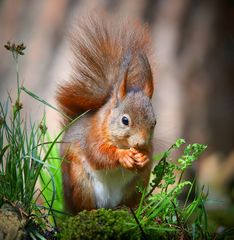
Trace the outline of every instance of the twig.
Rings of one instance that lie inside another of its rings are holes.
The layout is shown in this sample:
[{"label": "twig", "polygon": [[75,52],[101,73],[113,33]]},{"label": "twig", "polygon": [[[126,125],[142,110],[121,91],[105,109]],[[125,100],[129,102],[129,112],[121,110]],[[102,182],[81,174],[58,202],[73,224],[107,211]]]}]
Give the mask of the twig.
[{"label": "twig", "polygon": [[131,212],[140,230],[143,238],[145,240],[147,240],[145,233],[138,219],[135,214],[133,209],[130,207]]},{"label": "twig", "polygon": [[181,223],[180,218],[177,211],[175,203],[172,201],[171,200],[172,206],[173,204],[174,209],[178,224],[180,228],[181,231],[180,234],[181,232],[180,239],[185,240],[183,239],[187,239],[186,233],[185,232],[184,225]]}]

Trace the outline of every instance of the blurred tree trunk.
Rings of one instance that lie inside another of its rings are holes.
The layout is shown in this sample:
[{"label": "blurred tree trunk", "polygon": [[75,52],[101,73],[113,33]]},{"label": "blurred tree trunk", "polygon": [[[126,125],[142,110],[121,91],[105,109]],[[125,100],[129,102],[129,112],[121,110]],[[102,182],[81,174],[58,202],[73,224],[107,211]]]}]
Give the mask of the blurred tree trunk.
[{"label": "blurred tree trunk", "polygon": [[[195,1],[191,0],[185,12],[180,24],[180,29],[178,45],[176,54],[178,59],[178,68],[181,68],[180,76],[183,88],[183,125],[183,131],[182,135],[190,142],[202,142],[208,145],[208,149],[207,153],[216,153],[209,160],[205,158],[201,164],[198,163],[198,169],[195,169],[190,172],[190,177],[193,178],[197,170],[199,170],[200,176],[200,180],[206,179],[202,184],[216,185],[211,183],[215,181],[218,185],[210,188],[210,193],[220,191],[220,197],[224,199],[226,194],[233,199],[234,183],[234,160],[233,156],[234,146],[234,125],[233,121],[234,117],[234,54],[234,1],[227,0],[221,1],[214,1],[204,0]],[[218,171],[214,170],[217,164]],[[212,159],[212,164],[208,161]]]},{"label": "blurred tree trunk", "polygon": [[184,83],[184,91],[185,97],[184,106],[185,110],[184,121],[184,135],[188,139],[194,141],[202,141],[209,144],[209,151],[217,151],[227,155],[234,150],[234,126],[233,122],[234,116],[234,37],[234,2],[229,0],[219,1],[211,1],[207,0],[193,1],[191,0],[185,15],[181,23],[180,35],[180,39],[177,51],[179,62],[185,70],[182,73],[182,79]]}]

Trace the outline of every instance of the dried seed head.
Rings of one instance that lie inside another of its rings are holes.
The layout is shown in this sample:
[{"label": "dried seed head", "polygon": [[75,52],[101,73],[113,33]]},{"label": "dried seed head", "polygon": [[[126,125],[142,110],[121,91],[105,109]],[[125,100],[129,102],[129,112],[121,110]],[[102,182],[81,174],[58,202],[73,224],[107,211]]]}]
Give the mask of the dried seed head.
[{"label": "dried seed head", "polygon": [[24,52],[23,52],[26,48],[26,47],[23,43],[16,45],[15,43],[11,43],[9,40],[4,46],[6,49],[10,51],[14,54],[15,53],[20,55],[24,55]]},{"label": "dried seed head", "polygon": [[48,128],[47,128],[45,124],[40,124],[39,126],[39,130],[40,129],[42,134],[45,134],[46,133]]}]

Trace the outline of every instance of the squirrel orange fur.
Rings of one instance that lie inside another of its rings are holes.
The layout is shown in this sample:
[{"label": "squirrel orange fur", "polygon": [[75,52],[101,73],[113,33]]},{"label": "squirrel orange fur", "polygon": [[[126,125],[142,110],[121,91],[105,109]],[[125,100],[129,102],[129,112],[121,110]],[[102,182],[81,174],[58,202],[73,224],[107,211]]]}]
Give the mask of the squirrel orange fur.
[{"label": "squirrel orange fur", "polygon": [[69,127],[64,134],[61,155],[65,158],[62,164],[64,195],[67,210],[74,214],[85,209],[106,208],[113,208],[124,205],[132,207],[138,203],[141,195],[136,189],[137,185],[148,185],[152,164],[150,160],[152,152],[152,145],[151,141],[156,120],[151,101],[154,86],[151,68],[148,58],[149,50],[149,39],[146,27],[127,23],[123,24],[99,18],[92,17],[80,22],[77,30],[71,34],[71,40],[74,57],[73,71],[70,81],[60,84],[57,94],[57,100],[62,111],[72,119],[88,110],[91,110]]}]

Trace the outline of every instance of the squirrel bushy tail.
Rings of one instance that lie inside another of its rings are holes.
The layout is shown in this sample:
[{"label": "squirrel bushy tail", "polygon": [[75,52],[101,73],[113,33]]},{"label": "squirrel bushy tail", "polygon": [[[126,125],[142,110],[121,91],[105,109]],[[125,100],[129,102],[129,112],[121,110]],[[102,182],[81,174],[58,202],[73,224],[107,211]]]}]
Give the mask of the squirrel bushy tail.
[{"label": "squirrel bushy tail", "polygon": [[74,55],[74,60],[72,66],[73,70],[70,81],[60,84],[57,94],[57,100],[63,112],[72,119],[89,109],[98,109],[106,103],[110,97],[114,87],[119,78],[118,77],[121,72],[121,66],[126,55],[130,52],[132,56],[128,74],[127,88],[134,88],[136,80],[138,83],[139,88],[139,80],[143,70],[138,56],[142,54],[146,55],[149,54],[149,40],[147,27],[143,27],[139,24],[131,24],[127,21],[120,23],[115,22],[109,19],[94,17],[84,18],[84,21],[79,21],[78,25],[70,35],[71,45],[72,51]]}]

